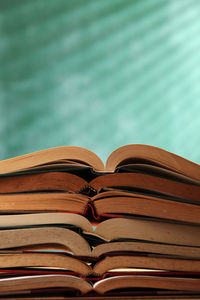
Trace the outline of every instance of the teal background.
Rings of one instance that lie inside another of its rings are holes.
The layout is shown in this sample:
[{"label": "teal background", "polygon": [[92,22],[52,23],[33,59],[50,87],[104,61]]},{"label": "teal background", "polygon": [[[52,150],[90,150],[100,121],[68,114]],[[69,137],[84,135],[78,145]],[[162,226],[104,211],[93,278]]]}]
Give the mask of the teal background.
[{"label": "teal background", "polygon": [[50,147],[65,145],[76,145],[88,148],[97,153],[103,160],[116,148],[125,144],[142,143],[158,146],[200,163],[200,119],[199,115],[200,107],[200,0],[50,0],[0,0],[0,160]]}]

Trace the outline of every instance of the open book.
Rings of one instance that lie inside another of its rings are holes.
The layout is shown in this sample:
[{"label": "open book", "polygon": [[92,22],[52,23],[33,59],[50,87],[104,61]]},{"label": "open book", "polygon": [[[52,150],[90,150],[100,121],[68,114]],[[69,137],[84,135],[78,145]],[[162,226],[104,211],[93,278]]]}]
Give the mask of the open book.
[{"label": "open book", "polygon": [[52,169],[80,167],[91,167],[97,172],[114,172],[119,168],[125,167],[130,165],[139,164],[143,169],[143,165],[147,165],[147,169],[155,166],[176,172],[178,174],[183,175],[195,180],[200,181],[200,169],[198,165],[177,155],[156,147],[145,145],[132,144],[121,147],[111,153],[106,162],[105,167],[101,159],[96,154],[89,150],[79,147],[65,146],[44,150],[10,159],[6,160],[0,162],[0,174],[12,173],[30,170],[47,169],[53,170]]},{"label": "open book", "polygon": [[[84,279],[68,275],[39,275],[35,276],[16,277],[11,279],[0,279],[0,295],[5,295],[9,293],[14,293],[16,294],[21,292],[25,295],[34,292],[34,294],[39,293],[41,297],[44,295],[45,291],[53,291],[53,294],[60,290],[66,293],[76,291],[76,294],[82,295],[89,294],[89,297],[100,294],[101,295],[109,295],[109,292],[115,292],[114,295],[123,295],[123,290],[127,295],[127,288],[130,293],[132,288],[133,295],[167,295],[179,295],[183,294],[194,295],[200,291],[200,278],[194,278],[168,277],[154,276],[150,277],[146,276],[115,276],[100,280],[93,284]],[[135,287],[137,290],[133,291]]]}]

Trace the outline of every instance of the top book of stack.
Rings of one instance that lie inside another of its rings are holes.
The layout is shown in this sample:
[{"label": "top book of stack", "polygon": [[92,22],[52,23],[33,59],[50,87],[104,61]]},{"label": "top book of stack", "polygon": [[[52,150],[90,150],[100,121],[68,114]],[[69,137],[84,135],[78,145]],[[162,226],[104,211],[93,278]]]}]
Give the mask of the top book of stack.
[{"label": "top book of stack", "polygon": [[184,158],[157,147],[147,145],[135,144],[131,144],[119,148],[112,152],[108,158],[105,165],[99,157],[93,152],[85,148],[73,146],[68,146],[58,147],[24,155],[6,160],[0,162],[0,174],[6,174],[26,171],[29,170],[48,170],[78,167],[92,168],[96,172],[117,172],[120,170],[126,170],[126,168],[135,166],[150,173],[155,172],[157,168],[162,168],[157,170],[157,172],[169,172],[169,176],[176,174],[178,178],[182,175],[189,179],[190,178],[199,182],[200,180],[200,166]]}]

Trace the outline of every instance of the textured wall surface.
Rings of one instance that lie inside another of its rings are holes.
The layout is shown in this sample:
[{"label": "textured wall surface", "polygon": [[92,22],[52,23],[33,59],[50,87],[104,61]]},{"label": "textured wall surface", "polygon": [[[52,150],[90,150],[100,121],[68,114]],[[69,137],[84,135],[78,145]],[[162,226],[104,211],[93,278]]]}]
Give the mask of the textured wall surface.
[{"label": "textured wall surface", "polygon": [[49,147],[65,145],[79,145],[93,150],[104,160],[112,150],[124,144],[137,143],[151,144],[168,150],[200,163],[200,116],[200,0],[48,0],[0,0],[0,160]]}]

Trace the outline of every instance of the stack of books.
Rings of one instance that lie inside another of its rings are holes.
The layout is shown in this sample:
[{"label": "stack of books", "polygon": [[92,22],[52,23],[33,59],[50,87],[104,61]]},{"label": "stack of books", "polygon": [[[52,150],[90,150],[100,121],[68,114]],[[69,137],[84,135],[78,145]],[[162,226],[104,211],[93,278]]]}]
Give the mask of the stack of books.
[{"label": "stack of books", "polygon": [[142,299],[148,296],[152,299],[193,298],[200,296],[200,166],[179,156],[156,147],[144,145],[128,145],[113,151],[108,158],[105,166],[98,156],[86,149],[78,147],[60,147],[41,151],[6,160],[0,162],[0,297],[7,299],[84,299]]}]

